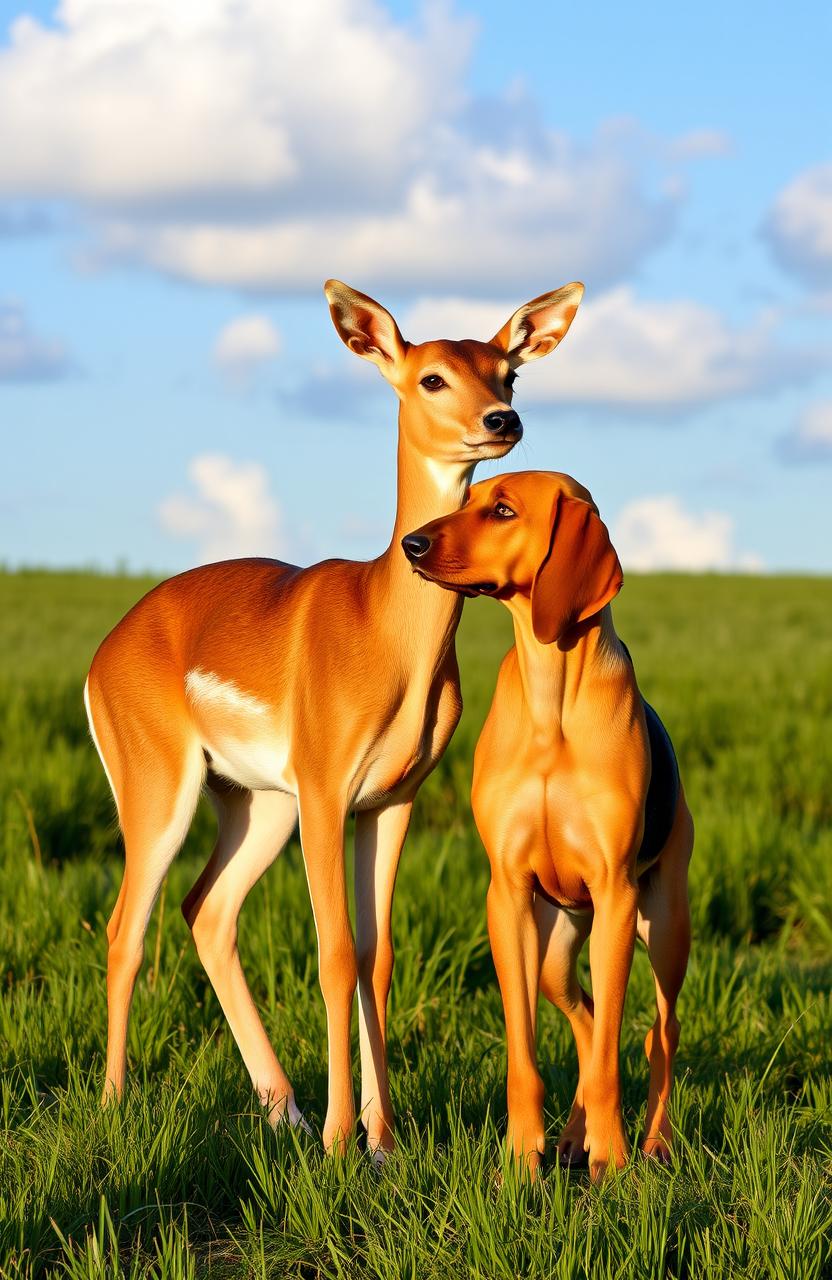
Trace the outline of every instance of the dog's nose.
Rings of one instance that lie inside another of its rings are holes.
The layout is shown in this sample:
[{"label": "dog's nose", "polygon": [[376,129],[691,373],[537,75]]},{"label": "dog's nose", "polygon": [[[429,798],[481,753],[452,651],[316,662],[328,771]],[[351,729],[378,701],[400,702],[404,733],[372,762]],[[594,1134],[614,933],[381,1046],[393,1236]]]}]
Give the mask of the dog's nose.
[{"label": "dog's nose", "polygon": [[520,429],[521,425],[518,413],[513,408],[487,413],[483,418],[483,425],[491,432],[498,435],[502,435]]},{"label": "dog's nose", "polygon": [[412,561],[420,558],[427,552],[431,545],[431,539],[425,535],[417,534],[409,534],[404,537],[401,544],[408,559]]}]

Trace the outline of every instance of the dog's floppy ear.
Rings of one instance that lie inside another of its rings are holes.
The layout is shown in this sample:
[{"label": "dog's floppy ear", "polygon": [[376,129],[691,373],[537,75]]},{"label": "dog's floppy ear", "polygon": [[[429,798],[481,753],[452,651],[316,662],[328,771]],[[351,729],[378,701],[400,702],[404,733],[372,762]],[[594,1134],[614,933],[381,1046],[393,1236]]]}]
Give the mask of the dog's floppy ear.
[{"label": "dog's floppy ear", "polygon": [[584,292],[584,286],[578,282],[573,282],[554,291],[540,296],[517,310],[492,340],[492,344],[503,349],[513,368],[546,355],[558,345],[568,330],[579,306]]},{"label": "dog's floppy ear", "polygon": [[334,325],[343,342],[354,353],[377,364],[386,377],[406,355],[407,346],[394,319],[385,308],[366,295],[357,291],[340,281],[332,279],[327,281],[324,287]]},{"label": "dog's floppy ear", "polygon": [[558,492],[553,505],[549,550],[535,576],[531,596],[533,634],[540,643],[549,644],[561,639],[571,628],[593,615],[611,601],[620,590],[623,580],[622,569],[605,525],[590,504]]}]

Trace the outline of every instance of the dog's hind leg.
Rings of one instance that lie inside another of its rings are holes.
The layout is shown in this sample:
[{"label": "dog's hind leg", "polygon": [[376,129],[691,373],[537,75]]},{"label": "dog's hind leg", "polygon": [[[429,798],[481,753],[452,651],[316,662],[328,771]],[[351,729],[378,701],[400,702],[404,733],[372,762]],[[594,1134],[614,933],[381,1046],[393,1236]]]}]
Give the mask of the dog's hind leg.
[{"label": "dog's hind leg", "polygon": [[593,1001],[579,982],[576,967],[578,957],[592,926],[592,913],[570,913],[551,904],[538,895],[535,900],[535,913],[540,939],[541,970],[540,975],[540,988],[546,998],[566,1016],[574,1034],[578,1056],[579,1078],[570,1114],[557,1143],[559,1159],[564,1164],[572,1165],[585,1162],[586,1115],[583,1096],[584,1083],[590,1064],[593,1024]]},{"label": "dog's hind leg", "polygon": [[647,948],[654,974],[658,1015],[645,1040],[645,1049],[650,1065],[650,1082],[642,1152],[665,1161],[669,1160],[672,1138],[669,1105],[672,1087],[674,1060],[679,1041],[680,1026],[676,1011],[676,1002],[685,977],[690,947],[690,915],[688,893],[688,868],[693,846],[693,822],[681,793],[674,825],[657,864],[648,875],[639,897],[638,933]]}]

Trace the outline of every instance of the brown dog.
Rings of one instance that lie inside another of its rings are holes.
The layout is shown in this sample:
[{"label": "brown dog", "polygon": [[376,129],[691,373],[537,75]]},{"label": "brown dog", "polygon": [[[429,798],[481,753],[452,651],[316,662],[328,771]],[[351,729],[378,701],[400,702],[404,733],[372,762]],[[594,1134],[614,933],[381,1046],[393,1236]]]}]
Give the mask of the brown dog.
[{"label": "brown dog", "polygon": [[[490,594],[501,600],[513,615],[516,643],[502,663],[494,699],[476,749],[472,798],[475,818],[492,866],[487,911],[490,939],[504,1005],[508,1044],[508,1138],[515,1154],[536,1171],[544,1146],[543,1086],[534,1055],[538,989],[569,1018],[578,1050],[579,1079],[572,1110],[557,1146],[562,1161],[572,1163],[588,1152],[592,1177],[601,1178],[610,1163],[621,1168],[628,1153],[621,1112],[619,1045],[624,1001],[637,932],[647,946],[655,977],[658,1014],[644,1044],[651,1070],[643,1152],[667,1160],[672,1137],[668,1109],[679,1030],[675,1004],[686,972],[690,940],[687,876],[694,830],[669,738],[654,711],[641,699],[629,653],[616,635],[609,605],[623,583],[620,564],[588,491],[567,475],[526,471],[473,485],[464,509],[435,520],[402,540],[415,571],[439,585],[467,595]],[[576,975],[576,959],[589,932],[593,999],[582,988]]]}]

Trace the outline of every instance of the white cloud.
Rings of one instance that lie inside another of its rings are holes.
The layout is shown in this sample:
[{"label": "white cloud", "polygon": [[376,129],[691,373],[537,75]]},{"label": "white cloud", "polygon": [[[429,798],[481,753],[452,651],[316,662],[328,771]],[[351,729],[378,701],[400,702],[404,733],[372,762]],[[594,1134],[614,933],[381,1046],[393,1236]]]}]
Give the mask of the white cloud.
[{"label": "white cloud", "polygon": [[222,455],[204,454],[193,459],[187,469],[196,494],[173,494],[161,503],[158,514],[161,526],[169,534],[196,543],[199,563],[246,556],[279,556],[285,551],[280,508],[270,492],[268,475],[260,463],[238,462]]},{"label": "white cloud", "polygon": [[644,571],[665,569],[686,571],[731,570],[760,571],[762,563],[757,555],[737,552],[734,543],[734,521],[730,515],[716,511],[706,511],[699,515],[686,510],[676,496],[660,495],[640,498],[626,505],[619,513],[612,527],[612,541],[625,568]]},{"label": "white cloud", "polygon": [[279,354],[281,347],[280,335],[270,319],[263,314],[250,314],[237,317],[224,326],[217,338],[214,348],[214,358],[218,366],[232,378],[246,380],[260,367],[270,362]]},{"label": "white cloud", "polygon": [[584,154],[562,137],[550,137],[537,153],[500,154],[465,137],[446,138],[447,165],[430,165],[403,184],[394,204],[336,210],[324,202],[305,211],[252,221],[110,220],[103,230],[97,260],[140,260],[161,271],[199,283],[257,290],[300,290],[319,287],[325,277],[333,274],[366,287],[409,291],[457,285],[476,291],[522,281],[537,289],[542,260],[551,274],[568,278],[584,273],[607,282],[620,276],[668,234],[677,202],[671,197],[650,201],[639,188],[637,176],[604,140]]},{"label": "white cloud", "polygon": [[61,0],[57,25],[48,27],[25,15],[11,24],[9,45],[0,52],[0,148],[4,156],[2,183],[7,189],[121,205],[199,201],[220,207],[229,194],[256,202],[272,192],[295,193],[312,171],[330,192],[383,181],[391,166],[408,168],[413,138],[433,119],[435,96],[453,81],[468,49],[470,26],[433,7],[417,33],[395,23],[377,0],[307,0],[301,5],[278,5],[269,0],[144,0],[140,3],[109,4],[96,0]]},{"label": "white cloud", "polygon": [[471,102],[464,92],[464,71],[474,28],[443,4],[427,4],[415,23],[397,23],[379,0],[307,0],[303,5],[279,5],[267,0],[158,0],[107,5],[98,0],[63,0],[54,28],[20,17],[0,53],[0,193],[79,201],[88,214],[93,238],[85,255],[90,264],[130,259],[201,284],[290,291],[315,287],[333,273],[367,287],[497,289],[519,280],[534,291],[543,261],[554,278],[586,275],[607,284],[630,270],[671,231],[680,197],[668,180],[679,159],[720,149],[712,134],[688,135],[676,147],[648,143],[634,124],[610,122],[586,145],[543,125],[536,104],[515,90],[490,103]]},{"label": "white cloud", "polygon": [[0,301],[0,382],[48,381],[64,375],[68,370],[68,357],[64,345],[57,341],[41,337],[31,330],[25,310],[18,301]]},{"label": "white cloud", "polygon": [[[774,314],[761,314],[747,329],[730,327],[716,309],[685,299],[658,301],[639,299],[630,287],[620,286],[583,303],[559,352],[523,370],[518,388],[523,403],[568,403],[636,411],[680,411],[805,377],[830,361],[828,353],[791,347],[783,342]],[[404,335],[415,342],[436,336],[490,338],[525,298],[497,304],[457,298],[427,298],[414,305],[404,319]],[[545,283],[553,288],[566,281],[554,278]]]},{"label": "white cloud", "polygon": [[825,400],[814,403],[806,408],[791,431],[778,441],[778,451],[783,460],[790,463],[832,463],[832,400]]},{"label": "white cloud", "polygon": [[824,289],[832,285],[832,164],[822,164],[804,171],[785,187],[778,196],[765,222],[763,231],[775,255],[782,265],[799,276],[812,288]]}]

